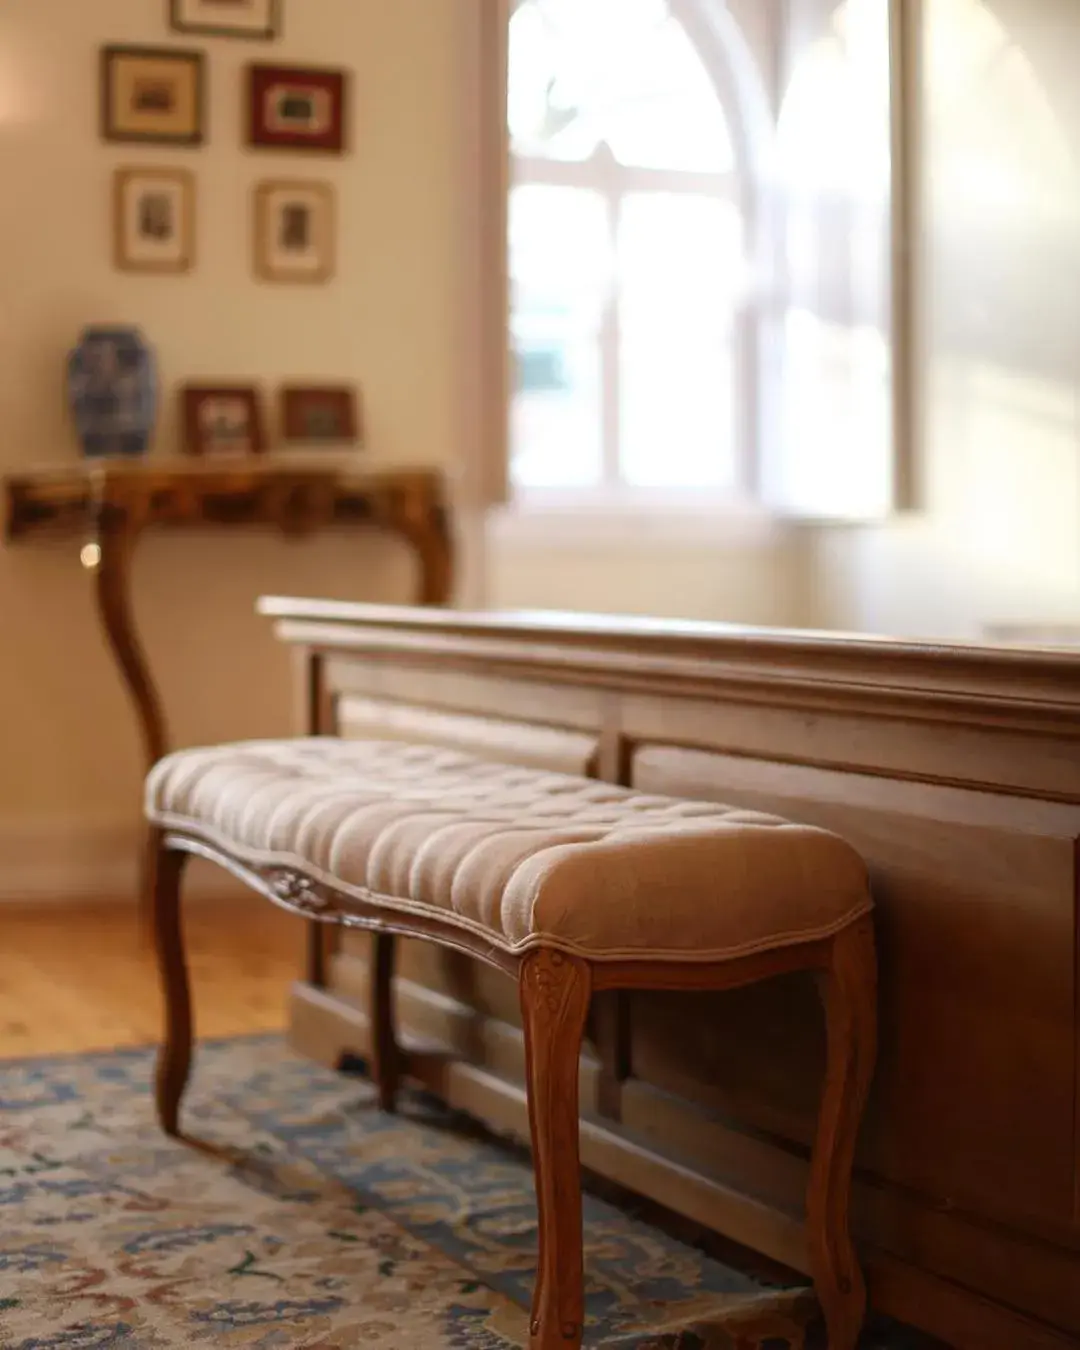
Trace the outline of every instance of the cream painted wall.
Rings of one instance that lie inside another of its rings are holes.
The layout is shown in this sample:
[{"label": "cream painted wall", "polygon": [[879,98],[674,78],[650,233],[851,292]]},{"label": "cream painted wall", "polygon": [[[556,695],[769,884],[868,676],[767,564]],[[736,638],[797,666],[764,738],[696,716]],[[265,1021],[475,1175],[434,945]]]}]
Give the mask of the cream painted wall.
[{"label": "cream painted wall", "polygon": [[[816,532],[809,552],[812,580],[807,623],[890,633],[978,637],[987,624],[1075,622],[1080,618],[1080,90],[1072,57],[1080,43],[1080,8],[1071,0],[926,0],[927,153],[924,317],[925,435],[919,469],[924,509],[884,527]],[[982,74],[969,79],[976,56],[985,64]]]},{"label": "cream painted wall", "polygon": [[662,616],[787,627],[800,624],[805,605],[800,534],[761,518],[673,518],[605,519],[516,517],[511,509],[493,521],[488,536],[488,601],[494,608],[532,608]]},{"label": "cream painted wall", "polygon": [[[78,457],[62,394],[65,355],[83,324],[98,321],[138,322],[159,351],[166,402],[156,454],[176,447],[175,385],[188,377],[256,379],[270,388],[283,377],[357,379],[364,385],[371,463],[447,463],[457,455],[459,318],[455,285],[460,184],[461,81],[458,0],[285,0],[286,36],[274,45],[174,35],[166,31],[166,0],[5,0],[0,18],[0,472]],[[87,578],[79,569],[76,544],[0,549],[0,747],[0,895],[117,887],[128,878],[142,772],[134,723],[96,625]],[[136,561],[136,606],[178,744],[287,731],[291,708],[288,660],[253,613],[254,598],[264,591],[397,599],[409,595],[412,561],[398,546],[358,534],[300,544],[246,533],[147,538]],[[109,42],[200,47],[210,58],[209,143],[200,150],[108,145],[98,139],[98,49]],[[251,59],[337,64],[355,72],[355,151],[340,161],[241,149],[241,67]],[[114,166],[165,163],[192,169],[198,181],[199,260],[189,277],[156,279],[117,274],[110,264],[110,186]],[[251,278],[250,189],[263,176],[309,176],[333,180],[341,199],[341,254],[338,281],[325,288],[273,287]]]}]

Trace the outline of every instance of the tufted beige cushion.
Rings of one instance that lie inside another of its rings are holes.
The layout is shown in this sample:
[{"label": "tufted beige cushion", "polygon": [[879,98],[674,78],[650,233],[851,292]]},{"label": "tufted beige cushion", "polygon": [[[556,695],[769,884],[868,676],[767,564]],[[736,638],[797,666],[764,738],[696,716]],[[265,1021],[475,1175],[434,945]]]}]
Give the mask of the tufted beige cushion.
[{"label": "tufted beige cushion", "polygon": [[357,898],[402,911],[437,915],[516,953],[542,942],[597,960],[658,957],[705,961],[832,934],[870,908],[865,869],[858,855],[837,836],[761,814],[710,804],[650,796],[584,779],[488,762],[450,751],[401,743],[311,738],[236,744],[177,753],[157,764],[147,783],[146,810],[151,822],[199,837],[251,866],[288,866]]}]

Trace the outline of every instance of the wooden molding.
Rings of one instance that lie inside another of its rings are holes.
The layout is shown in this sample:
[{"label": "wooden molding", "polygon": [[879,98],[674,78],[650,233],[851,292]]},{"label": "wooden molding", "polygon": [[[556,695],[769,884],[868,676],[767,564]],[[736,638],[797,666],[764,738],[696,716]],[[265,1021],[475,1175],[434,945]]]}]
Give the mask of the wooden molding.
[{"label": "wooden molding", "polygon": [[535,680],[702,699],[718,696],[748,704],[846,712],[873,711],[875,717],[1016,729],[1070,739],[1080,738],[1080,652],[1034,651],[960,643],[929,643],[721,625],[563,615],[489,615],[266,597],[259,601],[260,612],[274,619],[281,640],[374,661],[391,660],[420,668],[479,670],[494,678],[527,674]]}]

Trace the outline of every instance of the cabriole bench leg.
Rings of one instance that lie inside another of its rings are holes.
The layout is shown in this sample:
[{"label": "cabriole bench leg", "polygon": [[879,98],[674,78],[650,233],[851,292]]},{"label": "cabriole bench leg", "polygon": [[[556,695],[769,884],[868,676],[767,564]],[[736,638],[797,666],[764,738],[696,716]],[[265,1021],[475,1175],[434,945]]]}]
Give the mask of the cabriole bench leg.
[{"label": "cabriole bench leg", "polygon": [[180,912],[180,888],[187,854],[165,848],[163,832],[156,831],[150,840],[148,879],[151,888],[150,909],[156,955],[165,1005],[165,1031],[156,1069],[156,1105],[159,1121],[166,1134],[179,1138],[179,1104],[189,1077],[192,1049],[192,1023],[190,993]]},{"label": "cabriole bench leg", "polygon": [[856,1140],[873,1072],[876,1050],[876,962],[872,922],[868,915],[838,935],[832,942],[830,965],[819,981],[826,1016],[827,1064],[814,1149],[807,1202],[807,1233],[815,1287],[826,1321],[829,1350],[854,1350],[866,1314],[866,1287],[849,1232],[849,1207]]},{"label": "cabriole bench leg", "polygon": [[538,1268],[530,1322],[530,1350],[577,1350],[582,1344],[584,1313],[584,1286],[579,1131],[579,1058],[590,998],[591,974],[586,962],[542,947],[525,958],[520,969],[519,986],[525,1036],[527,1087],[539,1226]]},{"label": "cabriole bench leg", "polygon": [[400,1054],[397,1040],[393,994],[393,979],[396,950],[395,938],[392,934],[377,933],[372,936],[369,977],[370,1075],[378,1090],[380,1109],[388,1113],[395,1110],[400,1077]]}]

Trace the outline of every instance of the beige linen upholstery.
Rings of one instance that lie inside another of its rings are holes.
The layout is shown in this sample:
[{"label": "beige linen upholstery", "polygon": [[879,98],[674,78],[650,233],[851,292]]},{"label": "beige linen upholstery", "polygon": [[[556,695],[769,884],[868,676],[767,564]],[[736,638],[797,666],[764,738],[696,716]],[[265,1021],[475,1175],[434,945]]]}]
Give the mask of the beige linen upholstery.
[{"label": "beige linen upholstery", "polygon": [[597,961],[635,959],[716,960],[831,935],[871,908],[864,866],[857,854],[836,835],[749,811],[642,794],[586,779],[493,763],[443,749],[389,742],[309,738],[236,744],[174,753],[156,766],[147,783],[147,814],[152,823],[196,837],[252,868],[286,867],[364,901],[411,914],[433,914],[517,954],[544,943]]}]

